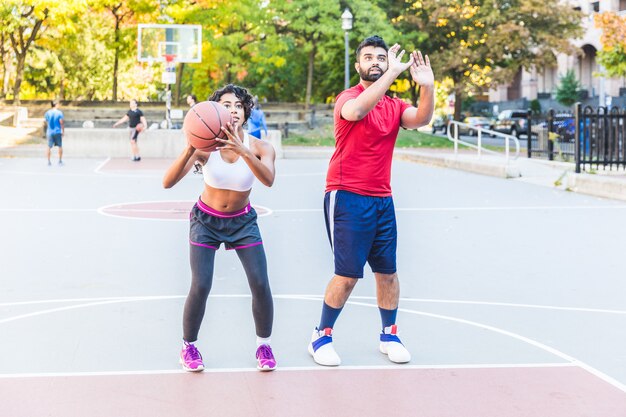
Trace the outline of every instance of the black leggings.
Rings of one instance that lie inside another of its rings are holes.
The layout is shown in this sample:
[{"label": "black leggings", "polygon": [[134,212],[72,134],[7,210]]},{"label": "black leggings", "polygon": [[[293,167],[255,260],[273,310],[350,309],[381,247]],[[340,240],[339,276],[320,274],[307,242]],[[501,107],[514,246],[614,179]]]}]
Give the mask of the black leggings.
[{"label": "black leggings", "polygon": [[[194,245],[190,245],[190,260],[192,272],[192,280],[190,290],[184,306],[183,321],[183,336],[186,341],[196,341],[205,311],[206,303],[211,289],[214,269],[215,250]],[[252,294],[252,310],[257,336],[265,338],[271,336],[273,320],[273,301],[267,271],[267,264],[263,244],[251,247],[235,250],[244,268]]]}]

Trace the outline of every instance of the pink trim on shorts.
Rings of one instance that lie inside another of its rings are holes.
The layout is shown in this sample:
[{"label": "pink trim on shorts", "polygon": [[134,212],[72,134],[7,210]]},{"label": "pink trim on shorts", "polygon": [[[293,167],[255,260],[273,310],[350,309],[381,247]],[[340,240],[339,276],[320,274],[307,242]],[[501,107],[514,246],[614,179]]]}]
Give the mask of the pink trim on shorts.
[{"label": "pink trim on shorts", "polygon": [[203,202],[199,199],[197,203],[197,207],[202,211],[207,214],[217,217],[224,218],[231,218],[240,216],[246,214],[250,212],[252,207],[250,203],[246,206],[238,211],[232,212],[221,212],[214,209],[208,206]]},{"label": "pink trim on shorts", "polygon": [[225,250],[235,250],[247,248],[257,246],[262,244],[264,242],[260,241],[262,242],[257,242],[245,245],[232,248],[228,248]]},{"label": "pink trim on shorts", "polygon": [[196,246],[203,247],[215,250],[218,250],[218,247],[213,246],[209,245],[203,244],[189,240],[190,244]]}]

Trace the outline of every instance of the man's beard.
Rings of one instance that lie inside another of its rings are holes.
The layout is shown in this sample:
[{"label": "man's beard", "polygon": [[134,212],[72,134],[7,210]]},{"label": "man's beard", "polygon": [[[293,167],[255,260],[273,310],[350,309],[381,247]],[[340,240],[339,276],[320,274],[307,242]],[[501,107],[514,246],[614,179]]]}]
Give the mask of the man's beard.
[{"label": "man's beard", "polygon": [[381,68],[377,67],[370,67],[368,71],[373,69],[374,68],[378,68],[381,72],[369,73],[363,70],[359,69],[359,75],[362,80],[370,82],[374,82],[378,80],[384,73],[384,72]]}]

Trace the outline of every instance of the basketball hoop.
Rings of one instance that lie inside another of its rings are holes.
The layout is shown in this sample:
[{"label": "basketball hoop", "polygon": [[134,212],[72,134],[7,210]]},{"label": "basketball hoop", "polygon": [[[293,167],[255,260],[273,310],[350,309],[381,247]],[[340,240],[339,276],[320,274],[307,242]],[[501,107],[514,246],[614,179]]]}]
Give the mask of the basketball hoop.
[{"label": "basketball hoop", "polygon": [[175,54],[164,54],[165,62],[169,63],[168,64],[173,62],[176,58],[177,55]]}]

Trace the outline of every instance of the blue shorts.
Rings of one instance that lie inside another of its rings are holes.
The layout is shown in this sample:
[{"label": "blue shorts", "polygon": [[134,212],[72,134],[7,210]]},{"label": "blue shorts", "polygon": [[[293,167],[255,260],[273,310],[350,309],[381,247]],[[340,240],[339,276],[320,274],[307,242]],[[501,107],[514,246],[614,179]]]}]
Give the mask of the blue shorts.
[{"label": "blue shorts", "polygon": [[237,212],[227,213],[214,210],[199,200],[192,209],[190,215],[190,244],[194,246],[204,247],[210,249],[217,250],[223,242],[227,250],[236,249],[242,249],[253,246],[261,245],[262,241],[257,222],[257,214],[250,204]]},{"label": "blue shorts", "polygon": [[397,231],[395,213],[392,197],[374,197],[361,195],[342,190],[326,192],[324,203],[324,208],[327,232],[334,255],[335,271],[336,275],[354,278],[362,278],[365,262],[369,264],[374,273],[392,274],[396,272]]},{"label": "blue shorts", "polygon": [[62,136],[61,132],[56,134],[48,135],[47,140],[48,138],[48,144],[49,148],[52,148],[53,146],[62,147]]}]

